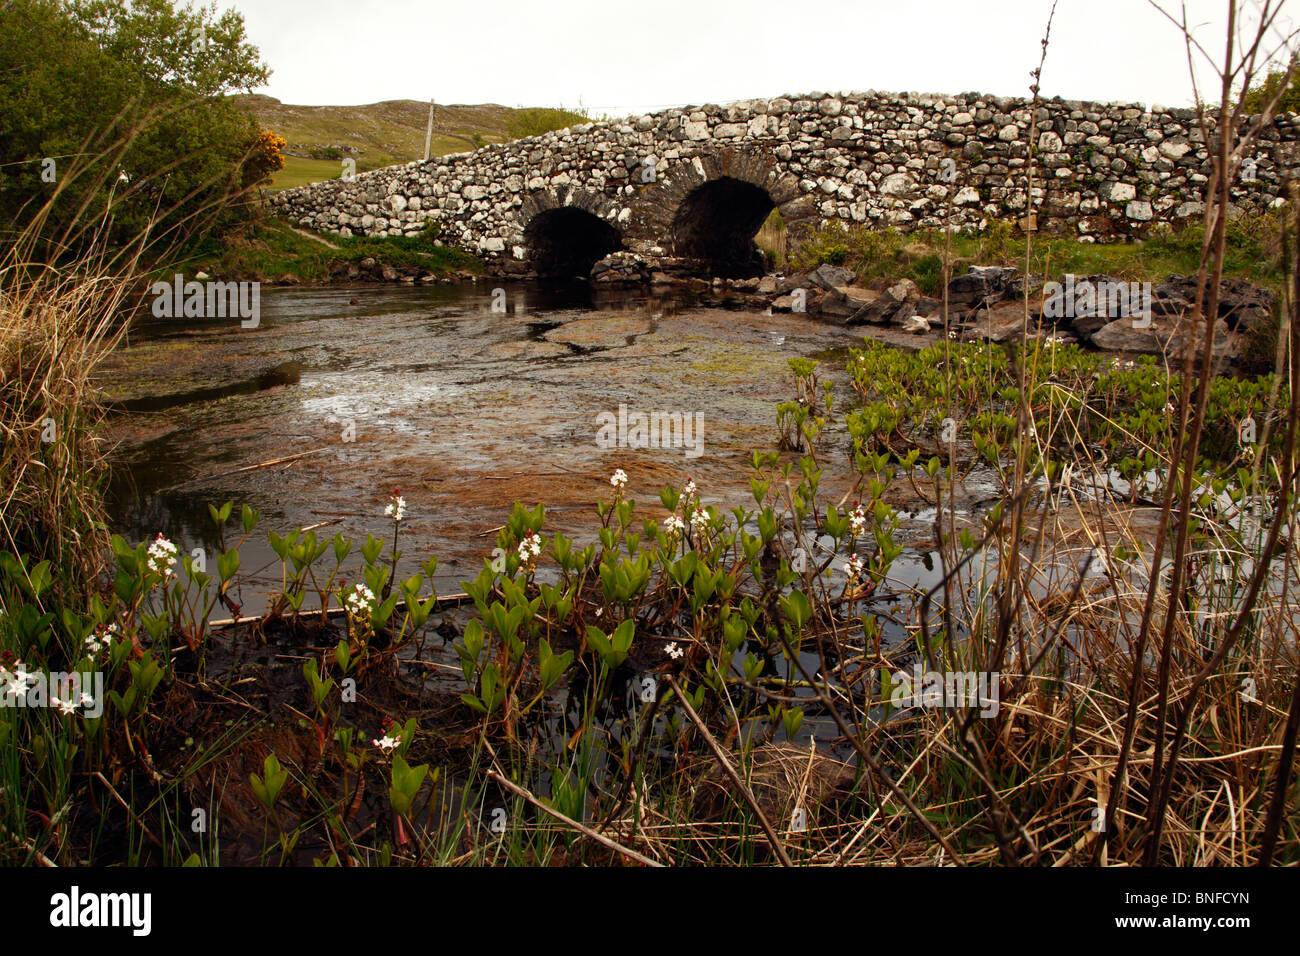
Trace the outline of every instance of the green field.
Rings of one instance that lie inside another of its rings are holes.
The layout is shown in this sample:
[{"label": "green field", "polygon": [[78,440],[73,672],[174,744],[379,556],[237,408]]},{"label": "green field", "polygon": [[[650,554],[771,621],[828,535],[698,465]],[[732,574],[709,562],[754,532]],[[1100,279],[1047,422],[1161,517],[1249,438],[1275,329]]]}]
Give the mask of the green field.
[{"label": "green field", "polygon": [[278,190],[338,178],[342,168],[340,161],[310,159],[289,155],[285,155],[285,168],[273,177],[271,189]]},{"label": "green field", "polygon": [[[254,94],[235,97],[236,101],[255,116],[261,127],[286,139],[286,168],[273,178],[272,191],[339,177],[345,156],[356,160],[357,172],[422,159],[429,111],[427,101],[397,100],[357,106],[305,106],[285,104],[272,97]],[[431,154],[438,157],[589,121],[585,113],[561,109],[513,108],[496,105],[435,105]]]}]

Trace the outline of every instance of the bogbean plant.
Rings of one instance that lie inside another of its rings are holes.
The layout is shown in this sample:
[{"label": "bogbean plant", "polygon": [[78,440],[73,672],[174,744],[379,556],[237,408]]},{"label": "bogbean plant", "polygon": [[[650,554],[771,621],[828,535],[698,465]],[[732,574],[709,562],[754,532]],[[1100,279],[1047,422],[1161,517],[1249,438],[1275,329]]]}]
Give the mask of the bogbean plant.
[{"label": "bogbean plant", "polygon": [[[1152,355],[1124,361],[1047,339],[1009,347],[947,341],[910,353],[871,341],[852,351],[847,371],[862,404],[846,415],[856,454],[879,454],[904,468],[917,491],[936,504],[940,489],[982,467],[996,481],[1004,497],[1011,496],[1022,449],[1028,470],[1020,480],[1041,480],[1047,489],[1080,481],[1134,503],[1158,502],[1168,483],[1180,477],[1169,461],[1172,434],[1179,426],[1177,407],[1182,377],[1161,367]],[[1209,394],[1201,459],[1191,481],[1198,490],[1195,528],[1206,531],[1211,520],[1230,530],[1244,506],[1276,492],[1280,477],[1277,469],[1264,464],[1280,451],[1283,432],[1278,416],[1269,417],[1269,397],[1277,387],[1272,374],[1256,378],[1215,377],[1208,381]],[[1031,420],[1020,422],[1022,374]],[[1270,407],[1286,407],[1285,394]]]},{"label": "bogbean plant", "polygon": [[[880,662],[880,625],[866,609],[901,552],[896,536],[899,515],[883,499],[891,477],[880,455],[862,455],[861,497],[848,507],[817,503],[823,473],[817,457],[834,404],[829,389],[818,388],[815,361],[794,360],[796,394],[791,411],[805,455],[783,461],[777,452],[755,452],[750,459],[752,506],[725,510],[705,503],[694,481],[661,490],[657,501],[666,517],[641,517],[622,470],[612,475],[610,499],[597,504],[598,544],[580,548],[562,532],[547,536],[545,509],[516,505],[481,573],[463,586],[478,611],[457,645],[466,686],[462,701],[480,715],[484,735],[531,760],[540,722],[527,718],[547,702],[566,717],[564,734],[542,731],[542,743],[554,747],[548,777],[553,794],[557,785],[575,819],[610,811],[613,795],[654,777],[655,753],[689,752],[695,729],[677,704],[673,681],[700,717],[747,751],[764,741],[798,734],[808,708],[820,709],[808,669],[812,654],[820,680],[840,690],[862,683],[864,663]],[[849,649],[841,640],[854,627],[872,646]],[[866,722],[869,706],[851,708],[854,723]]]},{"label": "bogbean plant", "polygon": [[[1178,427],[1175,404],[1182,385],[1181,376],[1161,368],[1153,356],[1123,361],[1051,340],[1032,340],[1025,349],[980,343],[943,342],[909,353],[872,340],[851,351],[848,372],[862,404],[847,415],[851,434],[861,449],[886,453],[900,462],[909,449],[932,449],[936,456],[946,457],[951,443],[958,445],[964,467],[987,466],[1009,488],[1007,468],[1022,430],[1038,448],[1031,465],[1041,474],[1048,463],[1069,457],[1101,469],[1114,468],[1128,483],[1153,471],[1150,483],[1135,482],[1130,495],[1158,496],[1169,476],[1167,453],[1171,429]],[[1271,452],[1280,450],[1280,430],[1266,418],[1267,398],[1274,386],[1272,374],[1257,379],[1211,378],[1202,461],[1195,479],[1200,483],[1245,479],[1236,469],[1249,466],[1258,453],[1255,436],[1262,440],[1271,424]],[[1033,420],[1027,429],[1018,420],[1021,370],[1031,385],[1027,400]],[[949,441],[942,425],[952,421]]]},{"label": "bogbean plant", "polygon": [[[71,850],[67,818],[74,799],[74,782],[86,769],[117,777],[135,767],[170,794],[180,781],[161,777],[150,739],[165,722],[159,700],[193,678],[203,686],[214,609],[221,603],[240,623],[240,550],[259,524],[259,515],[247,505],[240,510],[238,540],[226,545],[233,503],[208,506],[218,542],[214,576],[200,552],[185,554],[163,535],[132,547],[117,534],[111,537],[113,563],[102,592],[92,596],[85,613],[57,606],[49,560],[29,565],[28,560],[0,551],[0,692],[7,704],[0,708],[0,779],[9,793],[26,793],[26,801],[4,801],[4,858],[29,860],[37,856],[63,861]],[[309,623],[325,626],[334,599],[346,610],[344,633],[330,653],[305,660],[303,674],[320,749],[334,748],[341,764],[359,776],[368,747],[356,728],[340,720],[341,683],[361,680],[370,668],[390,666],[398,651],[423,634],[438,597],[421,593],[437,567],[435,557],[424,562],[420,572],[393,584],[400,553],[395,545],[406,502],[395,492],[387,513],[394,525],[393,545],[385,556],[384,541],[369,535],[361,548],[360,583],[350,586],[340,573],[355,544],[341,534],[322,542],[311,529],[266,536],[281,563],[280,587],[269,600],[266,615],[248,621],[264,641],[277,625],[299,632]],[[405,820],[428,769],[406,763],[405,750],[415,735],[415,720],[369,743],[390,757],[391,803],[397,822]],[[260,801],[273,813],[283,781],[277,762],[251,783]],[[319,613],[300,614],[309,587],[319,600]],[[290,854],[298,836],[279,832],[282,853]],[[78,674],[60,685],[51,675]],[[32,818],[43,822],[43,833],[33,833]]]}]

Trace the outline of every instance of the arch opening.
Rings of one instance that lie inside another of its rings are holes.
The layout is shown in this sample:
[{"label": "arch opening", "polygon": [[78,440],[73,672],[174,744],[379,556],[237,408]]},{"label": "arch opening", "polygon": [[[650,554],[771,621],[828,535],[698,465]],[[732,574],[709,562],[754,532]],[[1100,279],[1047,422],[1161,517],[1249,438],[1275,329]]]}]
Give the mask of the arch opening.
[{"label": "arch opening", "polygon": [[703,183],[688,194],[676,211],[670,229],[673,251],[678,256],[706,261],[714,275],[729,278],[745,278],[764,274],[765,268],[764,257],[753,240],[776,204],[765,189],[736,178],[724,176]]},{"label": "arch opening", "polygon": [[531,267],[543,278],[587,278],[596,262],[607,255],[622,248],[622,236],[614,226],[589,211],[570,206],[542,210],[528,222],[523,233]]}]

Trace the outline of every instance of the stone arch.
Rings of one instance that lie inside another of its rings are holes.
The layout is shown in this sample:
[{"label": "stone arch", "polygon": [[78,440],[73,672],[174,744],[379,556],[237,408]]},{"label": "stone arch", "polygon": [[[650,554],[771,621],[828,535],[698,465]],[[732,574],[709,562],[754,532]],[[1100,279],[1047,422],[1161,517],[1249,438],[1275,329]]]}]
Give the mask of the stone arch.
[{"label": "stone arch", "polygon": [[655,189],[647,194],[636,215],[635,232],[650,237],[669,254],[694,261],[714,275],[735,277],[762,274],[763,260],[753,239],[773,208],[778,209],[793,237],[803,234],[815,217],[815,203],[799,189],[799,182],[771,152],[752,148],[712,151],[679,161],[660,178]]},{"label": "stone arch", "polygon": [[521,204],[518,215],[523,234],[526,256],[533,270],[542,278],[561,278],[588,277],[593,264],[610,253],[623,248],[623,236],[618,224],[623,209],[603,194],[573,187],[556,190],[541,190],[529,194]]}]

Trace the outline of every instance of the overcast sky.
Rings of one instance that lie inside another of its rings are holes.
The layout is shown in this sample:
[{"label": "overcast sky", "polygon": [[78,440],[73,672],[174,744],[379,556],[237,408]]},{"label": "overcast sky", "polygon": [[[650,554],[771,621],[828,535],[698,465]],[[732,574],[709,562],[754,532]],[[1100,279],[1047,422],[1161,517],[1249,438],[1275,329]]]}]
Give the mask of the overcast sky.
[{"label": "overcast sky", "polygon": [[[1027,95],[1051,0],[464,0],[221,0],[244,14],[250,38],[274,71],[269,86],[259,90],[287,103],[352,105],[400,98],[429,99],[444,103],[587,107],[599,114],[621,116],[674,106],[816,91],[868,90]],[[1180,34],[1145,0],[1059,0],[1043,82],[1044,96],[1182,106],[1193,102],[1186,55]],[[1226,0],[1185,0],[1197,36],[1216,57],[1222,56]],[[1289,0],[1282,16],[1289,29],[1300,0]]]}]

